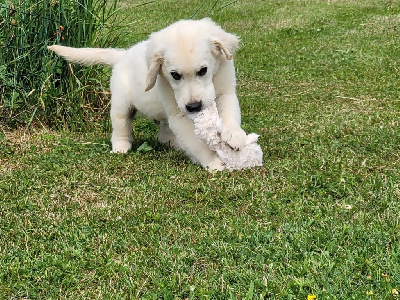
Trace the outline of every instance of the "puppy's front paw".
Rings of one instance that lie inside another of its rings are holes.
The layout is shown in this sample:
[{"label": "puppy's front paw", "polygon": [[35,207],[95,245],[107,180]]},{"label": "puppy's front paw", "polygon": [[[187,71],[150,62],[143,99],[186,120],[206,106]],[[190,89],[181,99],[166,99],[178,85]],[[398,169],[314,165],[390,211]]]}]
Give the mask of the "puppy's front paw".
[{"label": "puppy's front paw", "polygon": [[219,157],[216,157],[214,160],[207,165],[207,170],[212,173],[219,171],[221,171],[225,170],[225,165]]},{"label": "puppy's front paw", "polygon": [[128,141],[117,141],[112,143],[112,149],[111,153],[127,153],[131,148],[131,143]]},{"label": "puppy's front paw", "polygon": [[228,144],[231,148],[235,150],[239,150],[243,148],[245,146],[247,137],[245,131],[240,128],[238,129],[233,129],[227,128],[222,131],[221,137],[222,141]]}]

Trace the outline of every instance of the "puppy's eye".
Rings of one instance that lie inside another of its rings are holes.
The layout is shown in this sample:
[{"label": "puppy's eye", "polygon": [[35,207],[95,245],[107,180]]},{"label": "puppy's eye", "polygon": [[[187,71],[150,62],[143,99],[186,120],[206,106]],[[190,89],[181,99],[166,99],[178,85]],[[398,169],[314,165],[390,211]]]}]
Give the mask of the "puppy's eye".
[{"label": "puppy's eye", "polygon": [[173,71],[173,72],[170,73],[173,78],[174,79],[178,81],[181,80],[182,76],[182,75],[178,73]]},{"label": "puppy's eye", "polygon": [[198,76],[204,76],[207,72],[207,67],[202,67],[197,73]]}]

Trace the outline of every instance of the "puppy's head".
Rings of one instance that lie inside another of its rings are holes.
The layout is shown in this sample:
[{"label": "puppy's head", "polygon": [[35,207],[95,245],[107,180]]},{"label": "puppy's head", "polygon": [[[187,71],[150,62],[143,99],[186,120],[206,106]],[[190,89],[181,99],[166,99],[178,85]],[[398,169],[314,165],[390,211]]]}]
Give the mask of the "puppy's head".
[{"label": "puppy's head", "polygon": [[198,112],[207,107],[215,100],[215,90],[213,82],[213,78],[222,63],[232,60],[232,56],[238,46],[239,39],[234,35],[226,32],[209,19],[194,21],[188,20],[180,21],[158,32],[151,35],[146,55],[148,67],[148,73],[146,85],[146,92],[155,86],[158,76],[162,76],[166,80],[173,91],[177,105],[182,112],[189,115]]}]

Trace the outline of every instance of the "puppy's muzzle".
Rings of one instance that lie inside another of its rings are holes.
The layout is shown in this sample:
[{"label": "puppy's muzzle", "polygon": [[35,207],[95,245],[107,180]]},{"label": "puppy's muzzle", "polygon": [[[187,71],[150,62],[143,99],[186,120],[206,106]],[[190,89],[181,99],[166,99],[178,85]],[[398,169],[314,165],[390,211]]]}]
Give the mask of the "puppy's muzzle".
[{"label": "puppy's muzzle", "polygon": [[195,102],[191,102],[186,105],[186,108],[189,113],[192,113],[201,111],[202,107],[202,103],[201,101],[197,101]]}]

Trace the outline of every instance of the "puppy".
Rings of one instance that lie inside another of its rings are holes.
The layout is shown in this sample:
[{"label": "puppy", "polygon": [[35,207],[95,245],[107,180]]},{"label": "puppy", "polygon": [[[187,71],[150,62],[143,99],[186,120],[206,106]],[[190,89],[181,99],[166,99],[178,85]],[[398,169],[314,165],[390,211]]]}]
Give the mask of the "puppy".
[{"label": "puppy", "polygon": [[74,48],[56,45],[47,47],[69,61],[84,64],[107,64],[113,66],[110,88],[111,92],[111,118],[113,130],[111,139],[113,152],[124,153],[131,149],[132,141],[132,119],[135,111],[138,110],[148,117],[155,120],[160,126],[157,136],[160,142],[169,144],[183,151],[195,162],[210,170],[224,170],[224,165],[216,153],[199,140],[194,133],[194,124],[190,117],[216,102],[219,114],[223,124],[222,140],[234,149],[240,150],[246,144],[246,134],[241,127],[241,117],[239,103],[236,93],[236,79],[232,56],[238,46],[238,37],[226,32],[208,18],[200,20],[181,20],[151,35],[148,40],[139,43],[127,49]]}]

